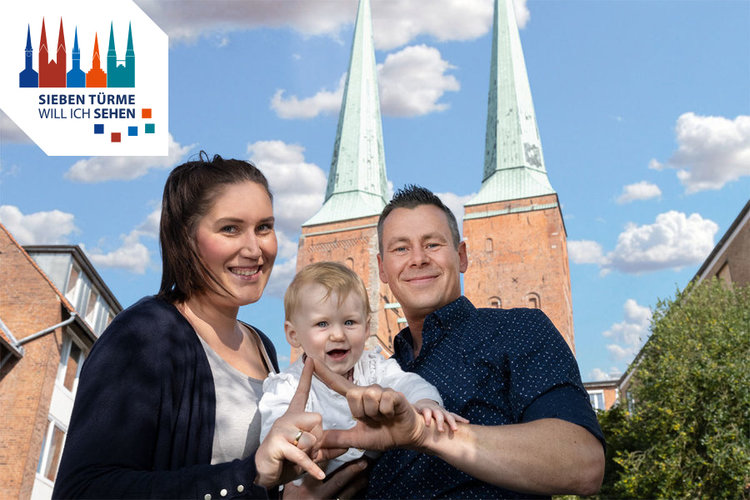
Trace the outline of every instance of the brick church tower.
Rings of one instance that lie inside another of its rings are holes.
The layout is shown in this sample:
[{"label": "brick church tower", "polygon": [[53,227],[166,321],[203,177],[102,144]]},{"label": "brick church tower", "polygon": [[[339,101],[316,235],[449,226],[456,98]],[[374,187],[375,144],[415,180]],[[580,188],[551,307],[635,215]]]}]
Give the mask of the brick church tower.
[{"label": "brick church tower", "polygon": [[483,180],[478,194],[465,205],[463,235],[468,247],[469,267],[464,276],[464,294],[478,307],[532,307],[542,309],[550,318],[575,353],[570,280],[565,228],[557,194],[550,184],[545,166],[519,34],[511,0],[495,0],[494,24]]},{"label": "brick church tower", "polygon": [[[379,341],[389,356],[392,351],[392,339],[406,323],[387,286],[379,281],[376,256],[378,252],[377,227],[378,216],[388,201],[383,142],[370,6],[369,0],[360,0],[355,27],[348,74],[343,96],[324,204],[316,214],[303,224],[297,255],[297,270],[313,262],[336,261],[347,264],[362,278],[367,288],[373,312],[371,317],[369,347],[373,347]],[[299,354],[293,349],[291,355],[293,361]]]}]

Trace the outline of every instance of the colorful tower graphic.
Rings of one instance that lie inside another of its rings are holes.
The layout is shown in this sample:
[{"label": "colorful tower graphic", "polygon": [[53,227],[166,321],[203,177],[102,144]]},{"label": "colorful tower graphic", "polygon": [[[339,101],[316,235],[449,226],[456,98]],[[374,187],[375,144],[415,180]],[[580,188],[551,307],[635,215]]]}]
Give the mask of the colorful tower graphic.
[{"label": "colorful tower graphic", "polygon": [[129,25],[127,47],[125,60],[117,60],[113,30],[113,22],[111,25],[109,43],[107,57],[107,72],[108,76],[107,87],[124,87],[131,88],[135,87],[135,56],[133,47],[132,30],[132,25]]},{"label": "colorful tower graphic", "polygon": [[483,181],[478,194],[465,205],[463,232],[468,247],[469,267],[464,276],[464,293],[477,307],[530,307],[542,309],[550,318],[575,353],[571,293],[565,228],[557,194],[550,184],[547,174],[512,0],[495,0],[491,69]]},{"label": "colorful tower graphic", "polygon": [[77,26],[75,32],[74,47],[72,53],[72,68],[67,75],[67,87],[86,87],[86,75],[80,68],[80,51],[78,45]]},{"label": "colorful tower graphic", "polygon": [[38,87],[38,83],[39,79],[38,74],[33,68],[33,48],[31,44],[30,29],[30,25],[27,29],[27,36],[25,52],[25,69],[19,73],[19,87],[29,87],[34,88]]},{"label": "colorful tower graphic", "polygon": [[101,68],[100,55],[98,43],[98,33],[95,36],[94,50],[92,58],[92,69],[86,73],[86,87],[107,87],[107,75]]},{"label": "colorful tower graphic", "polygon": [[[370,301],[375,311],[370,323],[370,346],[379,342],[388,350],[392,348],[392,339],[401,328],[397,315],[398,306],[392,298],[389,288],[379,281],[377,263],[377,218],[387,202],[387,190],[381,120],[369,0],[360,0],[354,34],[347,79],[344,91],[324,204],[316,214],[303,224],[297,256],[297,270],[311,263],[327,260],[342,262],[350,266],[363,280],[370,295]],[[300,353],[292,351],[293,360]]]},{"label": "colorful tower graphic", "polygon": [[56,59],[50,62],[44,18],[43,21],[40,43],[39,60],[39,87],[66,87],[66,56],[67,58],[63,27],[63,21],[61,18],[57,45],[56,48]]}]

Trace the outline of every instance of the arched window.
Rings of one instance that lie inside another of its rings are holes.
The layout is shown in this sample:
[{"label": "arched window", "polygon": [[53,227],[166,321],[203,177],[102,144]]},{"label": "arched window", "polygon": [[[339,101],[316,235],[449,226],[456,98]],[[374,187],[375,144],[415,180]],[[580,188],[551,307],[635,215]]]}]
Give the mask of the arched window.
[{"label": "arched window", "polygon": [[538,294],[534,292],[530,292],[532,293],[527,294],[526,299],[527,303],[527,307],[536,309],[540,309],[541,307],[541,303],[540,298]]},{"label": "arched window", "polygon": [[501,308],[502,306],[502,302],[500,298],[496,296],[493,296],[489,298],[488,303],[490,308]]}]

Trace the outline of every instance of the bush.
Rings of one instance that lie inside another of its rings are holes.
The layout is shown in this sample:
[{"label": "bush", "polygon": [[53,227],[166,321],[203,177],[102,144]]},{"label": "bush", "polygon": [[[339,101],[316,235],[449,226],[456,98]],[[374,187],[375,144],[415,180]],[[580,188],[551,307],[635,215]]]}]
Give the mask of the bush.
[{"label": "bush", "polygon": [[724,286],[715,279],[677,293],[675,300],[659,300],[651,324],[652,334],[639,356],[631,392],[634,397],[633,414],[621,406],[600,414],[600,421],[608,441],[607,468],[601,495],[607,497],[666,498],[750,498],[750,287]]}]

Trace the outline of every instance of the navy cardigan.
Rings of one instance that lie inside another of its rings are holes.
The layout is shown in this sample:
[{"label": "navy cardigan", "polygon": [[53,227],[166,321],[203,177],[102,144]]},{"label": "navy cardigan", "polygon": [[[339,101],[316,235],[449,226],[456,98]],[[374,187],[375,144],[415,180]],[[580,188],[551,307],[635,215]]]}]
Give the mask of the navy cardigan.
[{"label": "navy cardigan", "polygon": [[[254,454],[245,459],[214,465],[210,465],[215,421],[215,392],[211,370],[203,347],[189,322],[170,304],[155,297],[146,297],[119,314],[96,342],[83,366],[64,450],[53,494],[53,498],[229,498],[238,497],[267,498],[266,489],[254,485],[255,471]],[[276,371],[278,367],[275,350],[270,340],[258,331]]]}]

